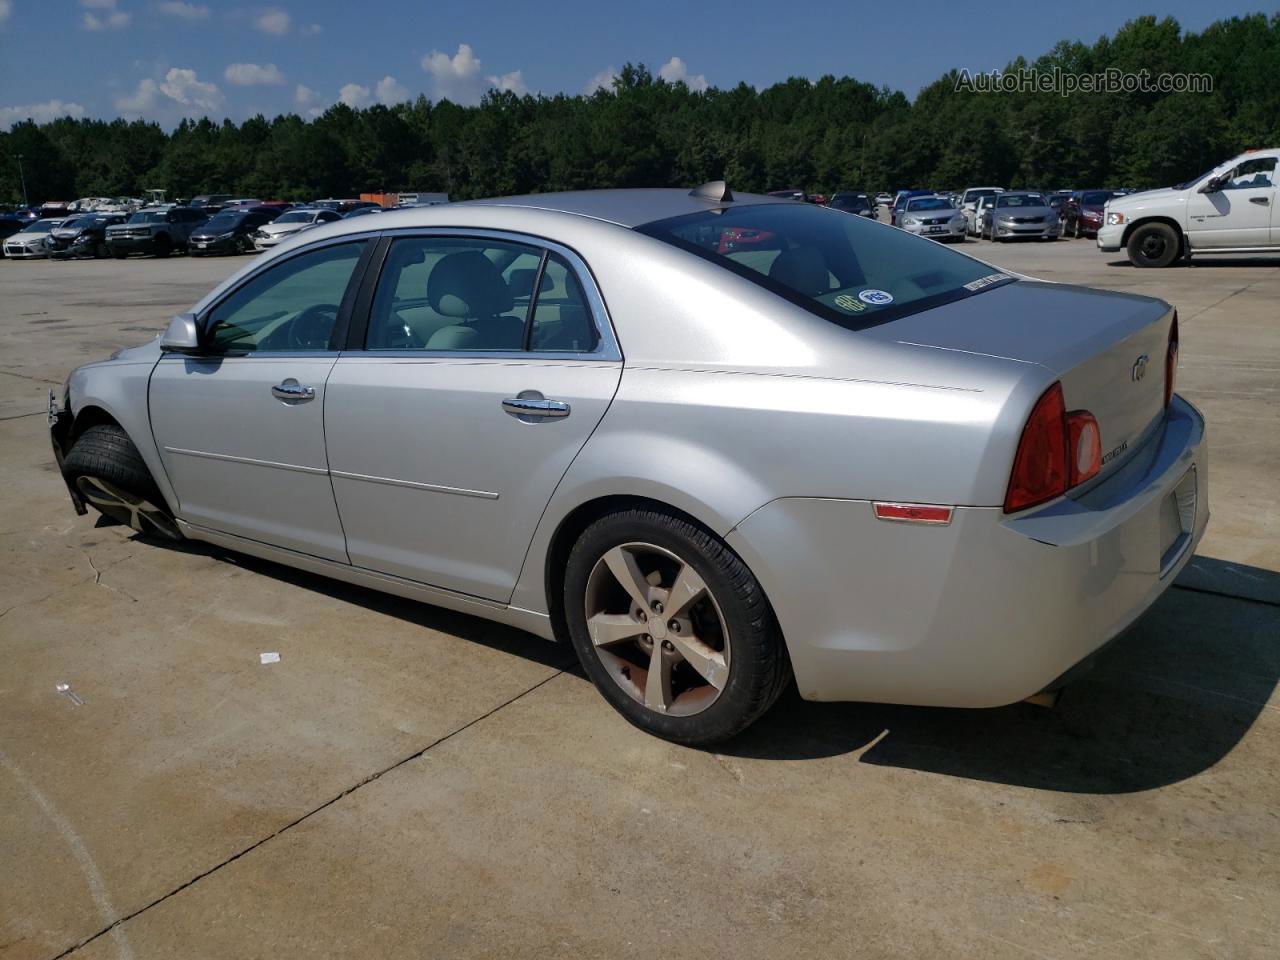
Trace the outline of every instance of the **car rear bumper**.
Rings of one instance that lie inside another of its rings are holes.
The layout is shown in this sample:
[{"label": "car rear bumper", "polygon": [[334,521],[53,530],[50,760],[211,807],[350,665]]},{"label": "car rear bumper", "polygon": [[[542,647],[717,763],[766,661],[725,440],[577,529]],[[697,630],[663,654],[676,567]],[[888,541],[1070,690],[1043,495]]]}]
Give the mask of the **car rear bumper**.
[{"label": "car rear bumper", "polygon": [[1096,243],[1099,250],[1106,252],[1113,252],[1121,250],[1123,245],[1124,224],[1106,225],[1099,228],[1096,237]]},{"label": "car rear bumper", "polygon": [[803,498],[777,499],[751,514],[727,538],[760,579],[782,626],[801,695],[810,700],[858,700],[958,707],[991,707],[1015,702],[1045,689],[1128,627],[1155,602],[1189,560],[1208,522],[1208,467],[1203,418],[1189,403],[1177,397],[1159,431],[1115,473],[1085,493],[1010,517],[997,507],[958,507],[947,526],[888,522],[876,519],[868,501]]}]

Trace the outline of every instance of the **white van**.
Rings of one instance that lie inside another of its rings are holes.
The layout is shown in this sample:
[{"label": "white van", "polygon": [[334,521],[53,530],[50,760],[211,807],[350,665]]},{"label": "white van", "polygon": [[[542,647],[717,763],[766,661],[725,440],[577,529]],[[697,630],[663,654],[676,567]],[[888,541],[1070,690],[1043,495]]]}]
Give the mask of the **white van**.
[{"label": "white van", "polygon": [[1098,249],[1107,252],[1126,250],[1129,260],[1137,267],[1164,267],[1194,256],[1213,254],[1280,253],[1280,221],[1277,170],[1280,148],[1248,151],[1200,176],[1176,186],[1113,198],[1105,206],[1102,225],[1097,234]]}]

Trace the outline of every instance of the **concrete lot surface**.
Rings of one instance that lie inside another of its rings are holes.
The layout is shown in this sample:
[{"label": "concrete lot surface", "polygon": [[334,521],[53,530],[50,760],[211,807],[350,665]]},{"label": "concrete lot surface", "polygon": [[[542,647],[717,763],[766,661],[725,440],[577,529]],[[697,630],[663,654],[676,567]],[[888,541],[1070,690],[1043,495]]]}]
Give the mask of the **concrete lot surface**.
[{"label": "concrete lot surface", "polygon": [[[1027,705],[973,712],[785,700],[743,737],[710,754],[644,737],[613,713],[574,668],[570,652],[503,627],[202,547],[164,548],[72,511],[53,464],[43,414],[45,392],[77,365],[146,338],[244,260],[0,263],[0,958],[500,957],[1273,958],[1280,955],[1280,437],[1280,260],[1235,261],[1142,272],[1080,240],[1018,246],[970,242],[965,251],[1043,278],[1161,296],[1179,307],[1182,335],[1181,389],[1210,420],[1213,520],[1195,562],[1141,623],[1050,711]],[[68,682],[83,706],[54,690]]]}]

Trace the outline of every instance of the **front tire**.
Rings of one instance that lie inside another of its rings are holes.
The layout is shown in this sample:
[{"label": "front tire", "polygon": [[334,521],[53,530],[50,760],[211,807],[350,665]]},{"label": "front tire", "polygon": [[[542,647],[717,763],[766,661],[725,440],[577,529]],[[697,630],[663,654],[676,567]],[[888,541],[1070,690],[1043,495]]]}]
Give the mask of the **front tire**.
[{"label": "front tire", "polygon": [[1161,268],[1170,266],[1180,255],[1180,238],[1174,228],[1164,223],[1143,224],[1133,231],[1127,245],[1127,253],[1131,263],[1136,267],[1149,268]]},{"label": "front tire", "polygon": [[563,590],[564,608],[573,645],[585,672],[606,700],[632,724],[661,738],[691,746],[709,746],[738,734],[768,710],[791,679],[790,665],[781,634],[762,588],[740,558],[714,535],[683,518],[655,509],[635,509],[605,516],[587,528],[569,553]]},{"label": "front tire", "polygon": [[130,527],[142,535],[169,541],[181,540],[182,536],[136,447],[121,428],[112,424],[100,424],[88,427],[76,441],[63,463],[63,475],[76,487],[85,501],[106,516]]}]

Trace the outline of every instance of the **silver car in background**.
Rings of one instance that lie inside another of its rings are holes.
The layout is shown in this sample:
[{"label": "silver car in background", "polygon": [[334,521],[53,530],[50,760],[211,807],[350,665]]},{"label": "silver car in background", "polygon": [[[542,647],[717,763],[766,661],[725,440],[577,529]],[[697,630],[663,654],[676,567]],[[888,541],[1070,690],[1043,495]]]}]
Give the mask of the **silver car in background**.
[{"label": "silver car in background", "polygon": [[325,223],[330,223],[342,219],[342,215],[335,211],[325,208],[304,208],[287,210],[274,220],[261,226],[255,230],[252,236],[255,248],[260,251],[268,249],[303,231]]},{"label": "silver car in background", "polygon": [[982,225],[982,235],[995,242],[1016,239],[1057,239],[1062,233],[1062,222],[1057,212],[1041,194],[1033,192],[1009,191],[1000,194],[988,202]]},{"label": "silver car in background", "polygon": [[937,196],[927,196],[907,199],[897,225],[906,232],[944,242],[964,242],[966,234],[964,217],[948,197]]},{"label": "silver car in background", "polygon": [[59,217],[42,219],[31,222],[18,232],[5,239],[4,244],[4,255],[11,259],[39,259],[48,257],[48,248],[46,241],[53,231],[70,218]]},{"label": "silver car in background", "polygon": [[92,507],[158,541],[189,538],[478,616],[572,644],[587,675],[613,707],[639,728],[680,743],[708,745],[745,729],[794,681],[803,698],[976,707],[1002,705],[1057,687],[1143,613],[1186,565],[1209,519],[1204,419],[1176,393],[1177,315],[1161,300],[1028,280],[876,222],[807,204],[739,194],[716,182],[696,189],[544,194],[390,212],[309,229],[248,264],[171,322],[163,337],[76,370],[50,406],[51,443],[76,510]]}]

